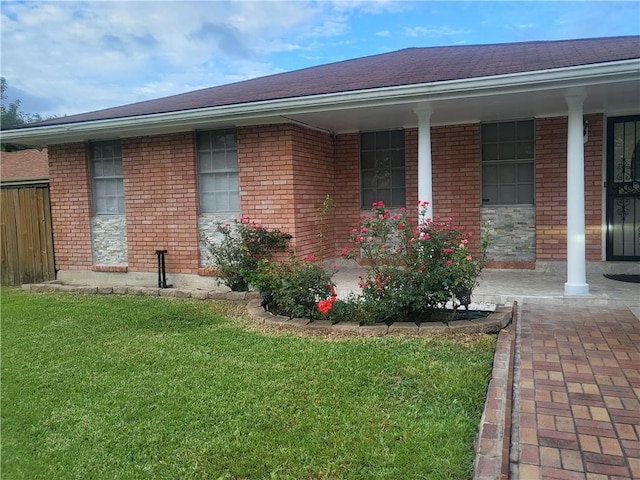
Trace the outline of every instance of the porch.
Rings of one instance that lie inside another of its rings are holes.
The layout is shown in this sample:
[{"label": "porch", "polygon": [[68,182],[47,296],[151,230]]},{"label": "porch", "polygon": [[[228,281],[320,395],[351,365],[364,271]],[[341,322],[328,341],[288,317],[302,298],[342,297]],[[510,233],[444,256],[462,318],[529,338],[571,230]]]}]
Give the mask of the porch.
[{"label": "porch", "polygon": [[[559,305],[629,307],[640,319],[640,284],[619,281],[606,278],[603,273],[640,274],[640,264],[636,262],[592,264],[587,270],[588,295],[566,295],[564,289],[567,274],[562,268],[550,268],[542,270],[518,270],[486,269],[482,272],[479,286],[475,289],[473,298],[475,302],[492,303],[499,305],[512,304],[515,300],[521,305],[525,300],[529,304],[535,303]],[[343,265],[334,276],[339,296],[358,291],[359,277],[365,272],[362,268],[351,265]]]}]

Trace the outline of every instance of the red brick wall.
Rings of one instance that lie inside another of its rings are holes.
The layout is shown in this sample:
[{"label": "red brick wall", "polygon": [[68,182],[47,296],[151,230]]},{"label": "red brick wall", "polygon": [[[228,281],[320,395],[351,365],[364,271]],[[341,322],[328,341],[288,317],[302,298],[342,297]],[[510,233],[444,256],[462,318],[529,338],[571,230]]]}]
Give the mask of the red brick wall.
[{"label": "red brick wall", "polygon": [[586,234],[586,261],[602,261],[602,239],[603,231],[602,227],[604,214],[603,207],[603,163],[604,131],[604,121],[602,113],[585,116],[589,123],[589,129],[588,140],[585,146],[585,202]]},{"label": "red brick wall", "polygon": [[475,124],[433,127],[431,131],[433,178],[433,214],[443,218],[452,217],[455,224],[466,227],[473,235],[471,243],[472,251],[479,252],[480,222],[480,190],[481,186],[480,173],[480,124]]},{"label": "red brick wall", "polygon": [[[567,117],[536,119],[536,233],[537,237],[536,257],[537,261],[566,261],[566,240],[567,148]],[[602,177],[603,120],[601,114],[587,116],[589,123],[589,138],[585,148],[585,199],[586,221],[586,256],[588,261],[601,261]]]},{"label": "red brick wall", "polygon": [[566,260],[566,185],[567,117],[536,119],[536,158],[535,162],[536,192],[536,261],[557,261]]},{"label": "red brick wall", "polygon": [[350,247],[350,230],[359,226],[360,212],[360,188],[359,133],[343,135],[338,135],[335,140],[335,192],[334,196],[335,212],[335,252],[337,256],[344,247]]},{"label": "red brick wall", "polygon": [[405,171],[406,193],[405,203],[407,208],[411,209],[417,206],[418,198],[418,129],[410,129],[405,131]]},{"label": "red brick wall", "polygon": [[295,229],[294,218],[294,196],[290,125],[267,125],[269,126],[240,127],[237,132],[241,211],[243,215],[269,228],[277,228],[292,235]]},{"label": "red brick wall", "polygon": [[[292,124],[238,128],[238,138],[242,213],[270,228],[280,228],[296,237],[292,245],[299,255],[324,254],[328,257],[337,256],[343,247],[349,245],[349,231],[358,225],[360,210],[359,134],[333,136]],[[152,272],[156,270],[155,249],[168,249],[167,270],[172,273],[198,273],[197,184],[194,139],[192,132],[122,140],[129,271]],[[86,269],[91,267],[91,200],[87,158],[84,144],[54,145],[49,150],[53,225],[57,269]],[[472,244],[477,248],[480,230],[480,129],[478,124],[432,127],[434,215],[454,218],[455,222],[470,229],[477,240]],[[537,261],[566,260],[566,118],[537,119],[536,149]],[[602,175],[603,115],[590,115],[589,143],[585,147],[587,230],[587,260],[601,260]],[[405,131],[407,205],[412,208],[417,200],[417,129]],[[334,198],[334,211],[324,228],[325,245],[320,244],[321,207],[327,193]]]},{"label": "red brick wall", "polygon": [[22,150],[11,152],[2,152],[0,156],[0,179],[4,181],[14,180],[37,179],[44,179],[48,178],[48,153],[46,148],[41,150],[33,149]]},{"label": "red brick wall", "polygon": [[192,133],[178,134],[125,139],[122,144],[126,220],[127,224],[128,256],[129,272],[157,272],[157,258],[154,252],[158,249],[168,249],[166,260],[167,273],[198,273],[198,251],[197,210],[198,205],[194,137]]},{"label": "red brick wall", "polygon": [[322,213],[323,203],[328,194],[334,198],[334,181],[333,138],[329,134],[292,125],[291,132],[293,137],[292,148],[293,161],[294,205],[295,225],[293,245],[297,254],[303,256],[311,254],[331,257],[335,256],[334,239],[335,226],[334,219],[336,215],[335,210],[326,215]]},{"label": "red brick wall", "polygon": [[88,269],[92,264],[91,226],[91,197],[87,155],[84,144],[80,143],[57,145],[49,147],[49,170],[53,235],[54,239],[55,265],[56,270],[81,270]]},{"label": "red brick wall", "polygon": [[326,222],[324,237],[327,241],[323,247],[320,243],[320,211],[326,195],[333,195],[333,140],[329,134],[294,125],[269,125],[265,126],[239,128],[238,133],[238,153],[241,194],[241,209],[243,214],[269,228],[277,228],[294,236],[291,246],[297,255],[320,254],[333,255],[333,245],[328,245],[328,239],[333,239],[334,226],[332,221]]}]

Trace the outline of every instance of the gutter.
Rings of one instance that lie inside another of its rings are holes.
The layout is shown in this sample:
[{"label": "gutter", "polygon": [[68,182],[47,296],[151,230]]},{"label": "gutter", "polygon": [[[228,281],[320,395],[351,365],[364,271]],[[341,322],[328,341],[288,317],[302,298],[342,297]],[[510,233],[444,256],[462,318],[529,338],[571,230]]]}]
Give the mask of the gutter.
[{"label": "gutter", "polygon": [[26,178],[22,179],[14,179],[0,180],[0,188],[5,188],[21,186],[33,187],[40,186],[48,186],[50,182],[49,183],[49,178]]},{"label": "gutter", "polygon": [[621,61],[502,75],[398,86],[263,101],[126,117],[2,131],[2,141],[36,146],[76,142],[89,139],[144,136],[151,134],[187,131],[214,122],[220,122],[249,124],[264,121],[275,123],[277,117],[358,108],[410,104],[418,102],[472,98],[487,96],[541,91],[550,89],[582,87],[629,81],[640,82],[640,59]]}]

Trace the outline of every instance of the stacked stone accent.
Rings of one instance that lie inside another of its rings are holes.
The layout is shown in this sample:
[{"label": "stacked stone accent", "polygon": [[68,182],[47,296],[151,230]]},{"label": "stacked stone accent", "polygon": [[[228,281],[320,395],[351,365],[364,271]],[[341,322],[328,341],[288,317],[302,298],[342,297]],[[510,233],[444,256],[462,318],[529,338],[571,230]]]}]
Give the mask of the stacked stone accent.
[{"label": "stacked stone accent", "polygon": [[94,265],[108,265],[127,266],[127,236],[126,219],[124,215],[99,215],[92,218],[91,225],[93,260]]},{"label": "stacked stone accent", "polygon": [[239,218],[241,214],[236,214],[223,215],[207,214],[201,214],[198,218],[199,244],[200,260],[200,267],[202,268],[211,266],[211,262],[209,258],[209,253],[206,244],[203,240],[203,238],[213,242],[218,241],[222,238],[221,234],[217,231],[218,224],[224,224],[228,223],[233,225],[235,219]]},{"label": "stacked stone accent", "polygon": [[504,205],[506,206],[482,207],[481,212],[481,219],[484,232],[490,242],[487,251],[486,258],[487,262],[535,262],[536,251],[535,206],[531,205]]}]

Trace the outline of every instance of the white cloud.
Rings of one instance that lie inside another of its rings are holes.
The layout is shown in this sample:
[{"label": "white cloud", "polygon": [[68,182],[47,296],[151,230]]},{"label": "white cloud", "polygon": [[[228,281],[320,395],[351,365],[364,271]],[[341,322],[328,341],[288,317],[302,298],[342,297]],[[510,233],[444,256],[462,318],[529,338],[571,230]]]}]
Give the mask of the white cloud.
[{"label": "white cloud", "polygon": [[403,34],[410,37],[434,37],[458,35],[465,34],[469,33],[469,30],[457,29],[448,26],[432,27],[417,26],[415,27],[404,27]]},{"label": "white cloud", "polygon": [[37,98],[47,98],[48,107],[58,104],[56,111],[38,111],[43,114],[69,114],[183,92],[194,86],[203,87],[279,72],[282,68],[271,64],[270,56],[316,48],[317,42],[343,34],[347,27],[347,17],[342,9],[338,15],[331,4],[322,2],[251,2],[247,1],[215,2],[2,2],[2,74],[11,86],[17,87],[36,103]]},{"label": "white cloud", "polygon": [[358,10],[358,11],[370,14],[397,13],[411,8],[411,2],[391,0],[337,0],[332,3],[336,10],[341,11],[351,11]]}]

